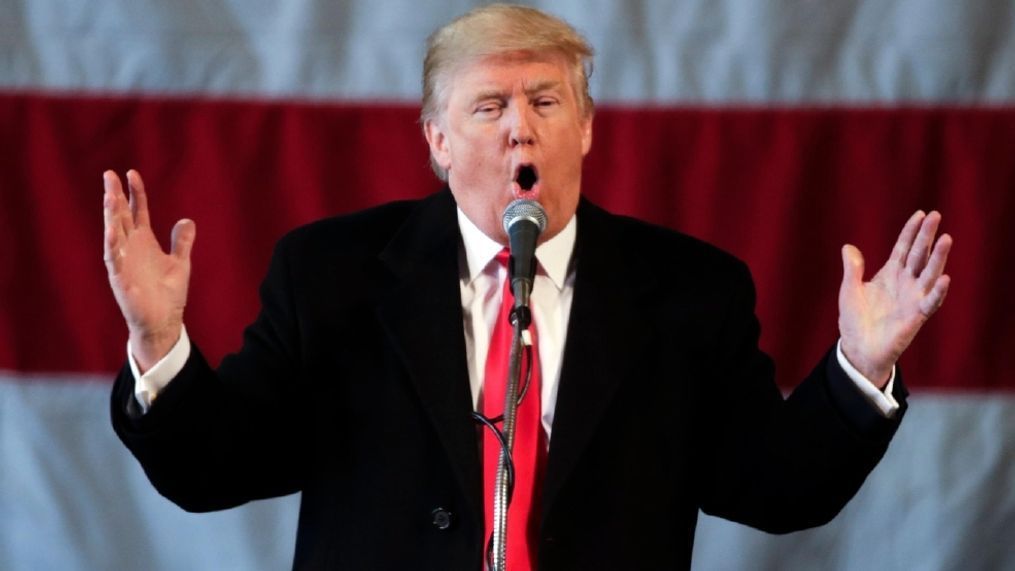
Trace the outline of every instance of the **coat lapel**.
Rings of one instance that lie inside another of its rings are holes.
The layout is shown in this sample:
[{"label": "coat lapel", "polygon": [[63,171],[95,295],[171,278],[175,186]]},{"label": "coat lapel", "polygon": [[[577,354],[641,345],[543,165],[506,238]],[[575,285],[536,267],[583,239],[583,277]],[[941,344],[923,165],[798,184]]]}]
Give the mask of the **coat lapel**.
[{"label": "coat lapel", "polygon": [[652,286],[649,275],[631,268],[630,255],[620,250],[613,235],[611,215],[583,200],[578,209],[578,231],[575,249],[575,289],[564,352],[543,494],[544,521],[560,491],[592,438],[623,379],[628,378],[632,363],[637,363],[649,334],[640,318],[647,309],[638,302]]},{"label": "coat lapel", "polygon": [[476,513],[481,514],[481,476],[475,428],[471,419],[472,403],[465,352],[458,266],[459,236],[454,200],[448,190],[423,201],[380,255],[380,259],[393,275],[396,282],[378,306],[378,317],[403,363],[425,410],[446,450],[457,479]]}]

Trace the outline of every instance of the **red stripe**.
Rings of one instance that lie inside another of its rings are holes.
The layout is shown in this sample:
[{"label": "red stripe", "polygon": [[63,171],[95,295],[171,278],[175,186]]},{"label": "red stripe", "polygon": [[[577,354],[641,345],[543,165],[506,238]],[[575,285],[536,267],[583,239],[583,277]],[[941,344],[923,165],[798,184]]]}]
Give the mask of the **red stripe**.
[{"label": "red stripe", "polygon": [[[864,109],[605,108],[597,113],[594,148],[586,163],[585,193],[607,208],[675,227],[716,243],[748,261],[757,277],[764,346],[776,357],[784,384],[802,376],[836,337],[836,295],[840,274],[839,245],[851,240],[865,252],[871,269],[881,264],[907,214],[919,207],[943,209],[946,229],[957,237],[949,272],[955,277],[949,300],[902,361],[911,386],[1015,389],[1013,305],[1002,286],[1015,281],[1010,250],[1015,232],[1001,222],[1005,212],[1015,212],[1015,107]],[[309,220],[394,199],[422,196],[440,187],[427,168],[427,152],[412,107],[184,99],[59,97],[28,94],[0,94],[0,287],[0,367],[28,371],[106,371],[118,367],[123,356],[124,326],[108,290],[101,258],[101,171],[137,167],[146,177],[157,231],[166,236],[174,220],[187,215],[199,223],[187,327],[213,360],[238,345],[242,328],[256,312],[256,288],[275,240],[287,229]]]}]

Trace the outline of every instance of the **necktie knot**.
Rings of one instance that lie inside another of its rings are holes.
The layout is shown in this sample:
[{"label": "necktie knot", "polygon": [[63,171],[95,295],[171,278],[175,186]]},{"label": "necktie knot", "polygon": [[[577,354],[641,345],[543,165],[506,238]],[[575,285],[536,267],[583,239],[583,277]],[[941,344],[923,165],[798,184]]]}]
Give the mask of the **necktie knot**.
[{"label": "necktie knot", "polygon": [[508,248],[504,247],[495,255],[495,260],[499,265],[503,267],[507,267],[510,259],[510,252]]}]

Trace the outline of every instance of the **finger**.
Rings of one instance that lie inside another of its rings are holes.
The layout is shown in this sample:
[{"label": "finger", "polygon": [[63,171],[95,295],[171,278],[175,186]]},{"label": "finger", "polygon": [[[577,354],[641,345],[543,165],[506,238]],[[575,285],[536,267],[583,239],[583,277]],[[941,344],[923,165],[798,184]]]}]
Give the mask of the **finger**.
[{"label": "finger", "polygon": [[926,264],[931,252],[931,248],[941,220],[940,213],[933,211],[925,217],[921,224],[917,235],[906,259],[905,266],[911,273],[914,277],[919,276],[921,272]]},{"label": "finger", "polygon": [[123,252],[122,247],[123,241],[117,228],[119,224],[111,226],[107,225],[104,230],[103,247],[103,260],[107,267],[107,271],[112,274],[116,274],[121,271],[122,265]]},{"label": "finger", "polygon": [[196,225],[192,220],[186,219],[182,219],[175,224],[172,230],[171,237],[171,255],[182,261],[189,261],[192,247],[196,237]]},{"label": "finger", "polygon": [[130,192],[130,204],[133,221],[137,227],[148,227],[150,224],[146,194],[143,181],[139,173],[136,170],[132,169],[127,172],[127,179]]},{"label": "finger", "polygon": [[117,208],[118,204],[117,197],[117,189],[120,184],[119,178],[114,171],[108,170],[103,173],[103,184],[104,188],[103,201],[103,206],[104,224],[108,227],[114,225],[118,220],[118,215]]},{"label": "finger", "polygon": [[864,272],[865,264],[863,256],[859,249],[852,245],[847,244],[842,247],[843,277],[843,286],[849,285],[858,286],[862,284]]},{"label": "finger", "polygon": [[893,249],[890,261],[894,261],[903,266],[905,265],[907,257],[925,215],[924,211],[918,210],[907,221],[899,235],[896,243]]},{"label": "finger", "polygon": [[946,275],[939,276],[930,292],[920,302],[919,307],[922,314],[928,318],[941,307],[948,292],[950,285],[950,276]]},{"label": "finger", "polygon": [[123,235],[128,236],[134,228],[133,220],[126,196],[124,196],[122,185],[119,177],[114,171],[107,171],[104,174],[104,180],[108,182],[106,188],[107,194],[112,194],[113,202],[113,212],[116,222],[122,227]]},{"label": "finger", "polygon": [[943,234],[937,241],[931,254],[928,262],[922,273],[920,274],[918,283],[924,291],[930,290],[936,283],[939,277],[943,274],[953,243],[952,237],[948,234]]},{"label": "finger", "polygon": [[112,171],[105,171],[103,175],[104,186],[103,209],[104,231],[104,247],[103,258],[109,270],[115,273],[119,271],[119,260],[122,256],[121,249],[126,237],[117,209],[122,206],[116,193],[116,189],[120,183],[118,176]]}]

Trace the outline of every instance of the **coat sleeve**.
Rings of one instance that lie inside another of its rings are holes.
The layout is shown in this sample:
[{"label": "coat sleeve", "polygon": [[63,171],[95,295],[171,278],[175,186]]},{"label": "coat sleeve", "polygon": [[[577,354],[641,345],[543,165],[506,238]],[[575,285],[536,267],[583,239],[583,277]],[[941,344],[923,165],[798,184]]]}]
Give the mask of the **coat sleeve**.
[{"label": "coat sleeve", "polygon": [[293,493],[301,487],[308,443],[299,404],[306,395],[302,388],[299,323],[294,307],[287,251],[291,241],[282,240],[277,247],[261,290],[262,309],[255,322],[246,329],[242,351],[225,358],[218,372],[211,368],[195,344],[183,369],[159,395],[146,414],[141,415],[133,396],[134,379],[127,365],[122,368],[112,390],[111,411],[114,430],[140,463],[159,492],[188,511],[206,511],[230,508],[250,500]]},{"label": "coat sleeve", "polygon": [[719,403],[700,419],[707,428],[700,451],[703,469],[700,473],[701,506],[704,512],[775,533],[783,533],[824,524],[836,515],[856,492],[884,453],[905,411],[905,388],[899,376],[894,394],[903,406],[892,420],[883,418],[869,405],[839,366],[833,349],[824,356],[805,380],[785,400],[775,385],[772,361],[758,347],[760,328],[754,313],[755,292],[747,267],[738,262],[735,279],[730,280],[726,309],[717,327],[710,362],[701,391],[709,402]]}]

